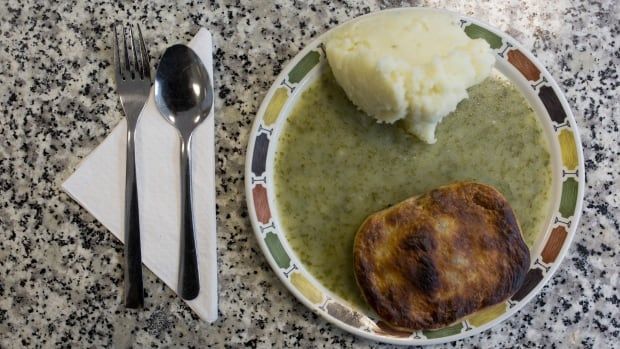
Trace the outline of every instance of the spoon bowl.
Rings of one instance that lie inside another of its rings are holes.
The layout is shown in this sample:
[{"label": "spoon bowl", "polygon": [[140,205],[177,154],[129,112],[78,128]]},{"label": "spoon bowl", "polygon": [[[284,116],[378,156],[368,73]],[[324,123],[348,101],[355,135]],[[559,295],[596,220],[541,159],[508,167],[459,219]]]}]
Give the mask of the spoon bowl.
[{"label": "spoon bowl", "polygon": [[168,48],[164,53],[160,61],[155,79],[155,102],[163,117],[178,130],[181,139],[180,166],[181,182],[181,217],[180,234],[181,238],[178,291],[182,298],[189,300],[196,298],[200,288],[192,211],[191,188],[191,137],[194,129],[210,115],[213,104],[213,90],[208,72],[197,54],[190,48],[184,45],[175,45]]},{"label": "spoon bowl", "polygon": [[213,103],[213,90],[207,70],[197,54],[187,46],[178,44],[170,47],[165,51],[160,61],[155,80],[155,101],[160,111],[166,120],[176,127],[182,126],[191,130],[203,121],[210,113]]}]

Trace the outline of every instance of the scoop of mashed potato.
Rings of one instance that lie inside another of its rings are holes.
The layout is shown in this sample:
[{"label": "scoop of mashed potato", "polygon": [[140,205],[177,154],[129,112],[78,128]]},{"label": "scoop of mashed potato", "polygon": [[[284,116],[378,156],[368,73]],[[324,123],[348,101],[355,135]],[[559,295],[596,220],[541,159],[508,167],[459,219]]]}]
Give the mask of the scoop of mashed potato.
[{"label": "scoop of mashed potato", "polygon": [[381,122],[393,123],[401,119],[408,131],[427,143],[435,143],[435,127],[448,114],[456,109],[457,104],[468,96],[466,89],[484,80],[490,73],[495,60],[487,42],[482,39],[470,39],[457,24],[455,18],[449,14],[432,12],[389,12],[357,20],[339,29],[330,36],[325,45],[328,61],[336,79],[352,102],[358,107]]}]

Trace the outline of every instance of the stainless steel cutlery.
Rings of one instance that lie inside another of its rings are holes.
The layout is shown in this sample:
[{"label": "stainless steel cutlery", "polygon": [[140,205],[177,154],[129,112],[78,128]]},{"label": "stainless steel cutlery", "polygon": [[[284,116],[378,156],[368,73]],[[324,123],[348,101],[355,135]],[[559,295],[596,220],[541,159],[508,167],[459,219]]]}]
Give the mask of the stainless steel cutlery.
[{"label": "stainless steel cutlery", "polygon": [[[194,51],[185,45],[174,45],[166,50],[160,61],[155,80],[155,101],[159,110],[166,120],[179,131],[181,142],[181,223],[180,227],[181,235],[178,291],[182,298],[190,300],[196,298],[200,289],[191,197],[191,142],[193,130],[210,114],[213,104],[213,90],[208,72],[200,59]],[[124,211],[125,269],[125,289],[124,300],[126,308],[139,308],[144,306],[138,196],[136,178],[135,151],[135,134],[139,116],[149,96],[151,84],[149,60],[140,27],[121,27],[120,33],[115,24],[113,28],[114,42],[114,60],[116,85],[127,121],[126,174]]]},{"label": "stainless steel cutlery", "polygon": [[151,84],[149,58],[139,25],[136,33],[131,25],[127,28],[121,27],[120,36],[117,30],[117,25],[113,25],[114,41],[114,52],[115,80],[121,103],[126,116],[127,124],[126,171],[124,212],[125,212],[124,227],[125,259],[125,277],[124,282],[125,288],[124,301],[127,308],[142,308],[144,301],[143,290],[141,252],[140,243],[139,209],[136,177],[135,154],[135,133],[139,115],[148,98]]},{"label": "stainless steel cutlery", "polygon": [[155,81],[155,100],[159,110],[166,120],[179,131],[181,142],[181,233],[179,283],[178,293],[185,299],[193,299],[199,294],[199,280],[192,211],[191,188],[191,141],[192,133],[199,124],[207,118],[211,111],[213,104],[213,89],[211,85],[209,74],[197,54],[190,48],[184,45],[174,45],[166,50],[162,57],[157,70]]}]

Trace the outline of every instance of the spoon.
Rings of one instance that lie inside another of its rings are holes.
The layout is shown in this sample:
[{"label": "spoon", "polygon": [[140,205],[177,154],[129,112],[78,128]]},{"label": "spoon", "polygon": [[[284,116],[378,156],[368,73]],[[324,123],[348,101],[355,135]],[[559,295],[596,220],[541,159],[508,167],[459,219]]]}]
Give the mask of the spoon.
[{"label": "spoon", "polygon": [[170,47],[165,51],[160,61],[155,78],[155,99],[157,107],[166,120],[178,130],[181,140],[181,183],[181,235],[179,281],[179,292],[182,298],[188,300],[194,299],[198,294],[200,287],[194,233],[191,193],[191,140],[194,129],[210,114],[213,104],[213,89],[211,85],[209,74],[202,62],[195,52],[187,46],[178,44]]}]

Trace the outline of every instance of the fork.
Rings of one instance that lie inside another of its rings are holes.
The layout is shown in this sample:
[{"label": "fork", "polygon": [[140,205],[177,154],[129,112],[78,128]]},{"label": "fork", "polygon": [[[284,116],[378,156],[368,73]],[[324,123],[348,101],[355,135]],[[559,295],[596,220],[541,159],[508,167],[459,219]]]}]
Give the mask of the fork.
[{"label": "fork", "polygon": [[133,25],[128,28],[121,27],[122,46],[119,42],[119,37],[116,24],[113,25],[115,78],[118,93],[127,121],[126,176],[125,186],[124,219],[125,264],[124,273],[124,301],[127,308],[142,308],[144,303],[140,241],[139,210],[137,191],[134,142],[136,127],[140,113],[149,96],[151,83],[149,60],[139,24],[137,28],[139,38],[134,38]]}]

